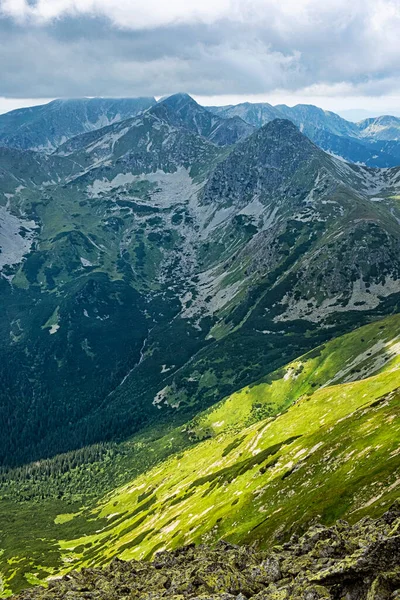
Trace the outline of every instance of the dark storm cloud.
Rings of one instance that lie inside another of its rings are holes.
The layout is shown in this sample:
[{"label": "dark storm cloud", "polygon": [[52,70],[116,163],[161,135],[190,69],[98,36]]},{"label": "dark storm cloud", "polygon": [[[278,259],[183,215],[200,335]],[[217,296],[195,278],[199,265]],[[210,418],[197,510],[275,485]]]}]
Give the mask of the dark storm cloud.
[{"label": "dark storm cloud", "polygon": [[[215,17],[183,19],[181,23],[156,22],[152,28],[151,16],[142,15],[143,26],[138,26],[134,19],[124,27],[122,22],[113,22],[112,3],[107,14],[107,0],[102,1],[102,11],[61,10],[59,15],[48,17],[16,16],[24,2],[19,0],[7,0],[8,15],[0,16],[0,41],[1,97],[42,97],[158,95],[186,90],[193,94],[207,95],[230,94],[263,94],[279,89],[291,92],[313,87],[331,94],[389,94],[397,89],[400,72],[400,46],[397,41],[396,26],[400,23],[397,2],[356,2],[353,10],[344,10],[342,1],[328,2],[322,10],[314,0],[299,0],[294,14],[267,0],[248,2],[249,11],[236,12],[233,16],[223,11]],[[39,10],[35,4],[30,8],[24,5],[24,11]],[[341,12],[336,10],[341,3]]]}]

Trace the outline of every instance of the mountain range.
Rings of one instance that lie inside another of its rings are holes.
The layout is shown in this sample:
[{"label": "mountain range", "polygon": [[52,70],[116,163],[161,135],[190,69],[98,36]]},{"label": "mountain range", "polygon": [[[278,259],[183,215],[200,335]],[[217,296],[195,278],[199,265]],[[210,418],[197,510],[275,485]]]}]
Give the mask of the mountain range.
[{"label": "mountain range", "polygon": [[[103,565],[115,556],[143,559],[162,549],[224,538],[236,543],[259,541],[267,545],[319,518],[325,523],[379,513],[397,497],[398,446],[400,258],[400,167],[396,164],[398,118],[383,118],[355,124],[316,108],[251,105],[206,109],[184,93],[157,102],[153,99],[57,101],[43,107],[14,111],[0,117],[0,291],[3,311],[0,315],[0,464],[0,509],[3,515],[0,568],[6,594],[77,567]],[[344,161],[356,149],[363,149],[367,160]],[[373,147],[379,158],[371,167]]]},{"label": "mountain range", "polygon": [[[200,106],[198,113],[180,108],[187,98],[177,97],[156,105],[140,115],[70,139],[51,155],[4,149],[0,165],[7,174],[2,181],[3,204],[2,277],[4,316],[2,347],[4,378],[2,418],[4,429],[0,456],[5,463],[38,458],[134,432],[157,414],[168,419],[203,408],[349,326],[361,325],[367,317],[392,310],[400,293],[399,212],[399,169],[379,171],[347,164],[324,153],[288,120],[274,120],[236,143],[220,146],[206,139],[215,135],[215,127],[226,136],[238,134],[236,120],[211,125]],[[17,386],[20,391],[18,406],[8,400]],[[21,447],[18,440],[22,434],[27,442]],[[183,339],[178,350],[172,341]]]},{"label": "mountain range", "polygon": [[[396,167],[400,161],[400,118],[388,115],[365,119],[357,123],[349,121],[330,111],[326,111],[311,105],[298,105],[291,107],[284,105],[273,106],[267,103],[246,103],[230,106],[202,107],[187,94],[180,93],[163,99],[159,103],[172,109],[177,117],[193,130],[218,145],[229,145],[251,134],[254,130],[277,118],[290,120],[306,135],[324,150],[345,160],[373,167]],[[103,98],[56,100],[48,104],[15,110],[0,116],[0,145],[10,147],[52,153],[63,143],[80,134],[93,131],[134,116],[157,104],[155,97],[143,98],[109,99]]]},{"label": "mountain range", "polygon": [[266,103],[256,104],[245,103],[234,106],[216,107],[209,108],[213,113],[226,117],[238,116],[250,124],[259,127],[276,118],[283,118],[288,119],[298,126],[301,131],[324,150],[347,161],[364,164],[373,167],[391,167],[399,164],[400,118],[392,116],[382,116],[365,120],[355,123],[345,120],[335,113],[310,105],[299,105],[292,107],[282,105],[272,106]]},{"label": "mountain range", "polygon": [[55,100],[47,104],[14,110],[0,116],[0,137],[1,145],[22,149],[30,149],[50,153],[66,140],[76,135],[106,126],[113,123],[133,116],[155,104],[155,98],[102,99],[100,98],[84,99]]}]

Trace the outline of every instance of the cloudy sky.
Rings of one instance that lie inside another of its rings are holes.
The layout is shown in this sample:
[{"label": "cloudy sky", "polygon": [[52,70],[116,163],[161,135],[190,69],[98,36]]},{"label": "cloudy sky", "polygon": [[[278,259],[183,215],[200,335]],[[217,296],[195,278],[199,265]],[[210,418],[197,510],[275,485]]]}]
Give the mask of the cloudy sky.
[{"label": "cloudy sky", "polygon": [[309,102],[333,110],[363,109],[372,114],[387,112],[400,114],[400,0],[251,0],[0,0],[0,112],[58,97],[163,95],[185,90],[202,102],[220,104],[250,100],[288,103]]}]

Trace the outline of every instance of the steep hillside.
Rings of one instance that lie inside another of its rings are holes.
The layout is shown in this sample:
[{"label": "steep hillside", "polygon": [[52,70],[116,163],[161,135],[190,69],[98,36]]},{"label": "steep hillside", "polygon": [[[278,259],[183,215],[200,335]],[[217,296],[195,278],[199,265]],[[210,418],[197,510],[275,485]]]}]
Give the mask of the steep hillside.
[{"label": "steep hillside", "polygon": [[155,104],[155,98],[130,98],[124,99],[84,98],[82,99],[56,100],[44,105],[14,110],[8,113],[0,115],[0,145],[21,149],[30,149],[50,153],[69,138],[82,133],[100,128],[115,122],[132,117]]},{"label": "steep hillside", "polygon": [[245,103],[237,105],[218,107],[210,107],[209,111],[226,118],[239,117],[253,126],[260,127],[273,120],[279,118],[289,119],[306,135],[322,149],[347,161],[364,164],[370,167],[376,167],[385,168],[397,166],[400,162],[399,127],[400,120],[395,117],[380,117],[355,123],[345,120],[335,113],[323,110],[313,105],[298,105],[291,107],[284,105],[272,106],[266,103],[251,104]]},{"label": "steep hillside", "polygon": [[[398,454],[400,434],[399,423],[399,335],[392,337],[391,320],[387,334],[375,327],[375,338],[366,330],[369,340],[362,343],[358,333],[357,344],[366,344],[366,351],[351,356],[342,373],[325,367],[325,361],[335,363],[335,354],[326,353],[317,370],[312,358],[304,357],[286,367],[283,373],[274,374],[268,382],[241,391],[187,426],[188,435],[206,440],[157,466],[105,498],[94,514],[105,519],[111,524],[96,534],[62,542],[61,546],[69,558],[68,567],[73,563],[86,566],[118,556],[125,558],[145,558],[157,550],[222,538],[235,543],[259,540],[271,545],[282,532],[299,531],[316,517],[327,524],[345,516],[354,520],[390,504],[397,496],[400,464]],[[363,369],[365,374],[374,373],[364,380],[360,375]],[[374,355],[375,361],[369,361],[368,352]],[[291,395],[284,392],[285,384],[290,389]],[[326,378],[329,369],[333,377]],[[357,376],[352,370],[360,369]]]},{"label": "steep hillside", "polygon": [[[87,155],[96,163],[95,175],[78,165],[78,156],[39,158],[47,163],[77,165],[80,170],[80,176],[66,174],[60,183],[52,181],[26,188],[13,174],[14,191],[3,193],[4,210],[13,219],[20,219],[20,227],[25,227],[29,217],[29,239],[23,230],[21,238],[31,249],[30,255],[24,256],[25,247],[3,267],[0,285],[4,309],[2,325],[2,377],[5,384],[1,393],[3,440],[1,447],[2,461],[26,460],[32,457],[32,448],[41,440],[35,456],[42,456],[90,443],[90,430],[85,423],[83,430],[59,437],[58,428],[70,427],[100,405],[133,367],[140,363],[148,333],[157,321],[172,318],[177,311],[178,298],[168,292],[157,267],[163,255],[175,255],[175,248],[186,229],[171,221],[178,203],[187,202],[198,189],[208,163],[212,165],[218,155],[217,148],[186,130],[179,130],[147,114],[118,144],[113,137],[112,150],[103,143]],[[106,163],[112,153],[116,176]],[[130,187],[132,196],[120,193],[121,185]],[[157,298],[162,288],[168,295],[163,302]],[[17,388],[19,400],[17,405],[11,400]],[[137,429],[142,419],[139,411],[135,416]],[[195,334],[187,352],[197,343]],[[103,427],[99,416],[97,435]],[[23,433],[25,441],[24,447],[18,441]],[[151,154],[146,150],[149,144],[154,145]],[[105,193],[108,189],[117,191],[115,195]],[[165,218],[170,226],[163,228]],[[32,381],[32,368],[36,375]],[[97,163],[104,159],[101,168]]]},{"label": "steep hillside", "polygon": [[275,120],[236,145],[222,148],[191,131],[172,108],[161,103],[140,116],[71,139],[46,161],[63,166],[61,174],[25,189],[10,168],[14,191],[4,191],[2,205],[10,216],[8,247],[20,218],[19,251],[2,269],[1,290],[4,311],[1,318],[1,422],[4,434],[0,446],[2,464],[16,464],[107,441],[121,440],[155,421],[166,423],[182,422],[236,390],[275,369],[326,340],[397,309],[400,291],[399,266],[400,221],[398,172],[352,167],[323,153],[287,120]]},{"label": "steep hillside", "polygon": [[161,101],[161,105],[165,106],[172,109],[173,113],[179,117],[181,123],[185,126],[219,146],[232,145],[254,133],[254,127],[236,115],[228,118],[222,118],[214,114],[198,104],[187,94],[176,94]]},{"label": "steep hillside", "polygon": [[359,131],[359,135],[364,138],[366,138],[383,141],[400,141],[400,118],[387,115],[366,119],[356,124]]},{"label": "steep hillside", "polygon": [[[85,508],[73,503],[74,495],[54,497],[52,501],[39,500],[57,476],[57,464],[48,465],[35,495],[35,470],[25,469],[25,481],[10,473],[8,482],[1,486],[1,510],[10,516],[1,523],[3,556],[0,560],[5,593],[82,566],[93,567],[107,563],[117,556],[124,559],[149,559],[157,551],[174,549],[186,544],[213,543],[222,539],[232,543],[254,543],[268,549],[304,532],[310,524],[317,522],[328,526],[343,518],[355,524],[364,515],[379,517],[398,497],[399,473],[399,447],[400,319],[398,315],[366,326],[310,352],[256,383],[230,396],[184,425],[167,432],[160,439],[134,438],[126,448],[125,462],[100,460],[96,477],[101,482],[107,469],[112,474],[110,488],[121,470],[127,482],[117,489],[112,489],[95,503],[84,501]],[[78,492],[86,468],[74,467],[60,479],[60,491],[74,481]],[[30,503],[15,503],[18,487],[25,487],[33,494]],[[140,473],[140,453],[148,457]],[[139,473],[129,480],[131,469]]]}]

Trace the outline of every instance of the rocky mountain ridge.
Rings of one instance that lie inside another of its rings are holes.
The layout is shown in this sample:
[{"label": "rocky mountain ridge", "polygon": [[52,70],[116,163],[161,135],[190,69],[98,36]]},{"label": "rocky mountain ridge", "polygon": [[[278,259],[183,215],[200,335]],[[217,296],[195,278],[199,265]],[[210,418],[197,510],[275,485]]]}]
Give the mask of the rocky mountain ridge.
[{"label": "rocky mountain ridge", "polygon": [[[179,125],[183,125],[220,146],[232,144],[244,138],[273,119],[290,119],[305,134],[324,150],[349,161],[375,167],[394,167],[400,162],[399,130],[399,117],[383,116],[354,123],[346,120],[333,113],[311,105],[299,105],[292,107],[281,105],[273,106],[267,103],[245,103],[235,106],[201,107],[188,94],[180,93],[161,99],[159,103],[172,109]],[[9,147],[38,150],[50,154],[74,136],[99,129],[116,122],[131,118],[157,104],[154,98],[111,99],[94,98],[93,99],[57,100],[41,106],[15,110],[0,116],[0,144]]]},{"label": "rocky mountain ridge", "polygon": [[87,131],[95,130],[121,120],[132,117],[155,104],[155,98],[137,98],[117,99],[95,98],[84,98],[82,99],[55,100],[47,104],[19,109],[0,115],[0,145],[25,150],[34,150],[46,153],[51,153],[59,146],[69,138]]},{"label": "rocky mountain ridge", "polygon": [[[236,144],[221,147],[194,132],[171,107],[161,103],[138,116],[74,138],[49,157],[41,157],[45,175],[38,177],[36,154],[21,155],[16,172],[5,158],[16,150],[4,150],[3,210],[9,215],[8,240],[17,226],[13,219],[20,219],[19,254],[4,243],[2,276],[3,300],[11,307],[4,317],[4,364],[27,363],[27,369],[17,371],[17,383],[23,391],[20,408],[4,400],[5,429],[15,441],[18,427],[26,427],[23,415],[33,406],[32,394],[56,396],[58,408],[49,413],[46,431],[34,453],[46,457],[54,446],[59,452],[119,435],[128,435],[155,417],[173,419],[177,413],[202,408],[307,350],[331,335],[393,310],[399,294],[399,239],[398,170],[376,170],[348,165],[324,153],[287,120],[276,120]],[[41,391],[32,392],[29,373],[36,356],[42,356],[38,368]],[[32,413],[32,444],[43,415],[37,406]],[[59,435],[58,427],[66,428],[66,414],[73,415],[66,435]],[[177,352],[172,345],[177,336],[185,341]],[[81,381],[79,403],[74,392],[77,377]],[[71,362],[79,361],[79,368],[71,380]],[[190,123],[199,109],[190,102]],[[21,308],[27,301],[33,307],[29,314]],[[132,329],[124,327],[126,322],[136,323]],[[104,348],[103,335],[110,341]],[[103,378],[92,376],[101,370]]]},{"label": "rocky mountain ridge", "polygon": [[226,118],[236,116],[259,128],[274,119],[285,118],[293,122],[300,130],[325,151],[351,162],[363,164],[373,167],[392,167],[399,164],[400,156],[399,136],[400,126],[400,121],[399,117],[384,116],[353,123],[332,112],[324,110],[312,105],[298,105],[291,107],[284,105],[273,106],[267,103],[245,103],[236,105],[221,107],[209,107],[210,111]]}]

